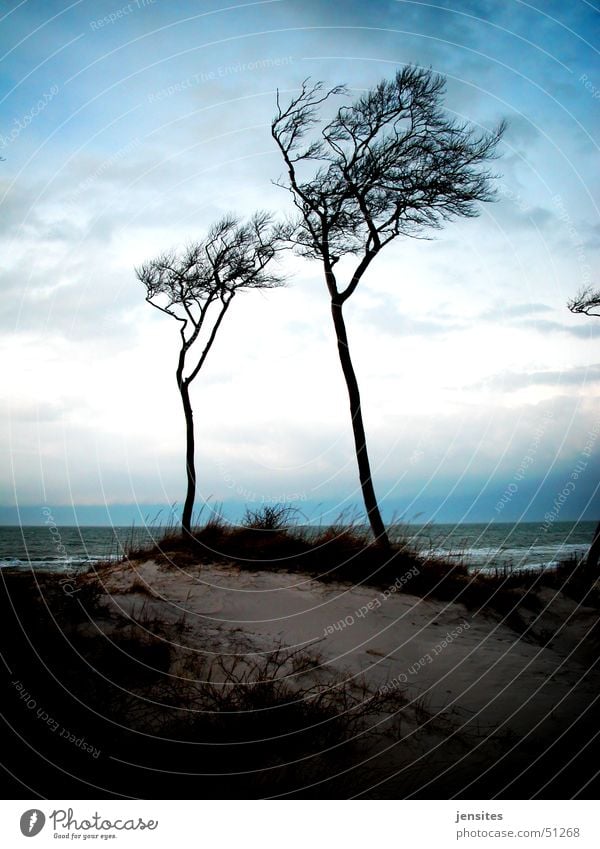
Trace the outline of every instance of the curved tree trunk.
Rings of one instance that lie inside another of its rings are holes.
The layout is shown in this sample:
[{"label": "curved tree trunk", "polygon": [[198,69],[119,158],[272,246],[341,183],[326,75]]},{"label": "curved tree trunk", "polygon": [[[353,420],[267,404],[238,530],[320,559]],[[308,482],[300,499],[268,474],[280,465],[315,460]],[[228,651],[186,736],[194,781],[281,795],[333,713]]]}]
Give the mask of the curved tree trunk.
[{"label": "curved tree trunk", "polygon": [[342,304],[332,300],[331,304],[332,314],[337,340],[339,356],[348,392],[356,454],[363,498],[370,525],[376,540],[379,544],[388,547],[389,542],[379,509],[373,485],[368,454],[361,407],[360,393],[349,350],[347,334],[342,311]]},{"label": "curved tree trunk", "polygon": [[586,560],[586,566],[598,569],[600,557],[600,522],[598,522],[595,530],[594,535]]},{"label": "curved tree trunk", "polygon": [[189,388],[188,381],[179,379],[178,384],[182,399],[186,423],[186,459],[187,489],[182,518],[182,531],[183,535],[191,535],[191,527],[196,487],[196,478],[194,452],[195,454],[193,414],[189,396]]}]

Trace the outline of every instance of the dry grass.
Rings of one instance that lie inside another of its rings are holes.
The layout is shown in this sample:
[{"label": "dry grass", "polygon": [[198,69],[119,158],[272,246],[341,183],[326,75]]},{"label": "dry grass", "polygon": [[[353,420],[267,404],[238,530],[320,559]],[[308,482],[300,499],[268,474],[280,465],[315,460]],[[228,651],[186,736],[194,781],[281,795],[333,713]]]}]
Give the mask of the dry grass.
[{"label": "dry grass", "polygon": [[[4,575],[0,612],[4,657],[12,679],[22,681],[36,703],[36,710],[26,708],[10,683],[6,688],[3,762],[16,779],[7,796],[22,797],[21,777],[40,795],[70,798],[125,796],[162,799],[166,792],[178,798],[260,798],[285,794],[300,798],[346,798],[368,790],[386,774],[402,774],[390,784],[389,799],[424,792],[426,798],[448,798],[468,783],[472,798],[490,798],[505,786],[507,776],[519,777],[531,762],[537,765],[523,787],[514,785],[525,797],[555,774],[561,779],[562,756],[581,750],[574,775],[567,770],[554,791],[559,798],[597,772],[598,747],[583,748],[596,739],[591,710],[559,750],[515,750],[512,761],[500,763],[499,772],[480,781],[481,759],[463,766],[459,778],[452,771],[457,744],[443,715],[434,715],[425,697],[410,703],[401,688],[373,694],[363,683],[329,675],[316,654],[277,646],[263,653],[242,649],[214,654],[208,631],[203,655],[179,647],[178,623],[170,627],[153,616],[153,599],[144,592],[136,618],[124,618],[102,597],[100,581],[87,579],[74,596],[65,595],[53,576]],[[421,568],[405,589],[411,592],[444,593],[462,602],[518,612],[519,603],[534,604],[536,584],[563,586],[577,598],[597,598],[597,576],[573,560],[543,575],[469,576],[466,569],[426,559],[410,549],[410,560]],[[388,582],[409,556],[401,547],[385,556],[357,533],[340,528],[319,530],[308,540],[293,529],[267,532],[287,545],[303,543],[307,550],[328,551],[334,574],[359,574],[362,567],[373,568],[368,580]],[[97,759],[66,741],[36,714],[38,708],[74,735],[85,739],[101,753]],[[392,761],[374,756],[372,767],[361,765],[365,757],[383,750],[392,740],[395,744]],[[439,744],[436,752],[415,764],[415,750]],[[198,561],[195,548],[175,548]],[[489,748],[488,765],[504,750]],[[214,525],[210,532],[229,536],[229,530]],[[262,529],[245,528],[237,533],[267,533]]]},{"label": "dry grass", "polygon": [[[2,758],[16,776],[33,776],[41,793],[85,797],[82,781],[94,785],[94,798],[114,794],[150,798],[164,797],[166,775],[169,793],[181,798],[260,798],[282,794],[303,795],[303,788],[322,782],[330,796],[345,798],[364,786],[370,772],[354,770],[365,747],[370,750],[385,727],[401,738],[399,720],[413,715],[401,690],[385,695],[370,692],[361,682],[347,683],[326,672],[315,654],[278,647],[264,653],[242,652],[233,655],[187,654],[177,643],[176,634],[164,631],[158,622],[150,634],[129,619],[121,620],[89,595],[84,606],[76,597],[68,598],[49,580],[39,585],[19,577],[5,579],[10,593],[2,595],[2,628],[12,635],[6,657],[15,678],[25,682],[42,711],[77,737],[84,737],[102,754],[96,759],[67,743],[11,692],[6,708],[10,726],[18,733],[5,735]],[[15,614],[27,639],[18,639]],[[42,753],[42,763],[36,755],[31,764],[29,754]],[[22,738],[29,741],[31,748],[21,745]]]},{"label": "dry grass", "polygon": [[409,540],[406,529],[396,526],[390,535],[396,541],[388,548],[373,544],[367,528],[356,523],[340,522],[325,528],[305,528],[295,523],[291,508],[269,506],[257,511],[248,511],[243,526],[231,526],[216,514],[207,525],[196,528],[191,537],[184,537],[172,527],[155,545],[129,550],[128,556],[130,560],[153,559],[164,565],[187,568],[204,563],[231,563],[244,570],[302,572],[324,582],[334,581],[387,588],[401,581],[403,591],[422,597],[430,597],[463,604],[473,611],[486,609],[501,614],[507,623],[520,631],[525,626],[518,612],[519,606],[533,611],[540,608],[535,589],[541,585],[530,572],[476,573],[469,570],[462,558],[454,556],[443,557],[426,553],[429,547],[424,543],[419,547]]}]

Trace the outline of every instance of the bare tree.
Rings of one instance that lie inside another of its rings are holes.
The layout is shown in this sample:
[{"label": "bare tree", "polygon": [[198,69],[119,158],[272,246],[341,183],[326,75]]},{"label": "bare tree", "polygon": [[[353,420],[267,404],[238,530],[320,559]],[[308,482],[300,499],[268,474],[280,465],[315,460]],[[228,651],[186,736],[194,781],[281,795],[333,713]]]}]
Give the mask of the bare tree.
[{"label": "bare tree", "polygon": [[[348,94],[343,86],[326,91],[321,82],[304,81],[298,95],[284,108],[277,93],[277,113],[272,122],[272,134],[287,167],[287,180],[277,182],[290,192],[299,214],[294,239],[300,254],[321,261],[329,296],[340,361],[347,387],[359,474],[366,511],[376,540],[385,545],[389,544],[374,491],[364,429],[359,388],[351,358],[342,306],[355,291],[374,258],[399,235],[416,237],[429,228],[439,228],[443,222],[456,216],[477,216],[477,201],[492,201],[491,177],[483,165],[492,158],[505,127],[503,122],[492,133],[479,132],[447,116],[442,105],[446,80],[429,70],[408,66],[357,99],[353,104],[339,107],[330,121],[321,120],[319,113],[330,96]],[[336,266],[341,257],[356,257],[344,282],[339,281]]]},{"label": "bare tree", "polygon": [[[581,289],[576,296],[567,303],[567,306],[570,311],[577,314],[584,314],[589,316],[600,317],[600,289],[595,289],[590,286]],[[592,541],[586,560],[587,565],[593,568],[597,568],[600,561],[600,520],[596,527]]]},{"label": "bare tree", "polygon": [[585,315],[600,317],[600,289],[594,289],[590,286],[581,289],[576,296],[567,303],[568,308],[571,312]]},{"label": "bare tree", "polygon": [[182,518],[182,532],[190,535],[196,487],[195,452],[193,411],[190,396],[190,385],[201,369],[213,344],[222,321],[236,294],[241,290],[274,288],[284,284],[283,276],[267,268],[289,238],[289,230],[274,222],[269,214],[260,211],[245,223],[235,216],[226,216],[211,227],[205,239],[189,246],[179,256],[174,252],[166,253],[136,269],[136,275],[146,288],[146,301],[159,310],[176,319],[180,325],[181,344],[176,371],[176,380],[183,404],[186,426],[186,457],[187,489]]}]

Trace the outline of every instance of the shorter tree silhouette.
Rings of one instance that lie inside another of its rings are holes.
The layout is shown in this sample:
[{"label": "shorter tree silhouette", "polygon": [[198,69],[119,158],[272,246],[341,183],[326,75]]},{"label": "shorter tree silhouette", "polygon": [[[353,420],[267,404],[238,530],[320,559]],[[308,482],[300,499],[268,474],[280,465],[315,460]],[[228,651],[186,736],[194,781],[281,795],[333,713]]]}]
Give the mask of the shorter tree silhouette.
[{"label": "shorter tree silhouette", "polygon": [[195,445],[193,412],[190,397],[190,385],[203,366],[225,315],[237,293],[242,290],[275,288],[284,284],[283,276],[268,268],[289,237],[287,228],[274,222],[270,213],[258,212],[245,223],[233,215],[226,216],[213,225],[204,240],[191,244],[180,254],[168,252],[136,268],[136,275],[146,288],[146,302],[178,321],[181,341],[176,371],[176,380],[182,401],[186,425],[186,458],[187,490],[182,517],[182,534],[190,534],[196,490]]},{"label": "shorter tree silhouette", "polygon": [[[581,289],[576,296],[567,303],[568,309],[572,312],[578,314],[584,314],[589,316],[600,317],[600,289],[595,289],[590,286]],[[597,568],[600,561],[600,520],[596,527],[590,549],[587,556],[586,562],[588,566]]]}]

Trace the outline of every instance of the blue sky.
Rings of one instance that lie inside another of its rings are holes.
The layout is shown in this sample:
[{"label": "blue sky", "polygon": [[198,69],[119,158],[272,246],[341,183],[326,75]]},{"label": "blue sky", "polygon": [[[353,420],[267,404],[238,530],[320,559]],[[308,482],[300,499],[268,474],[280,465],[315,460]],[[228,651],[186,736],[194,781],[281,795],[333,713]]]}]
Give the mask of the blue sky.
[{"label": "blue sky", "polygon": [[[0,255],[3,439],[0,521],[34,516],[42,503],[61,509],[84,504],[86,520],[114,515],[140,517],[158,505],[183,501],[183,424],[175,381],[176,327],[146,305],[132,268],[161,250],[186,244],[226,210],[288,212],[287,196],[270,182],[283,171],[268,131],[277,89],[292,93],[308,75],[359,93],[410,61],[447,75],[447,110],[486,129],[505,117],[509,123],[497,167],[498,203],[485,205],[478,219],[451,223],[431,241],[397,241],[378,259],[347,308],[348,327],[362,390],[376,487],[386,513],[442,521],[541,519],[555,503],[583,457],[586,465],[560,506],[561,518],[597,517],[600,456],[600,320],[571,315],[564,304],[584,283],[598,284],[598,132],[600,108],[599,15],[589,2],[407,2],[333,3],[287,0],[228,5],[202,2],[26,2],[0,3],[0,204]],[[325,289],[317,263],[288,257],[289,287],[237,300],[195,388],[199,502],[223,503],[233,516],[246,503],[292,501],[313,519],[360,505],[345,392],[333,339]]]}]

